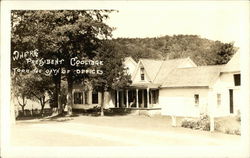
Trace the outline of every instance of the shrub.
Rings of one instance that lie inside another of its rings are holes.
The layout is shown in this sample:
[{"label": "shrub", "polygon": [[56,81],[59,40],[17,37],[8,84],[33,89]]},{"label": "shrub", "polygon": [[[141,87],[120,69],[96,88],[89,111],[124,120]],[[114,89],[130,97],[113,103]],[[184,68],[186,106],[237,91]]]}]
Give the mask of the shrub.
[{"label": "shrub", "polygon": [[236,119],[237,121],[241,122],[241,115],[239,109],[237,112]]},{"label": "shrub", "polygon": [[237,135],[241,135],[241,133],[240,129],[234,129],[226,128],[225,131],[226,134],[232,134]]},{"label": "shrub", "polygon": [[[207,115],[202,114],[199,119],[184,119],[181,123],[181,127],[195,129],[209,131],[210,129],[210,123],[209,116]],[[218,124],[217,127],[218,129]],[[215,127],[216,129],[216,126]]]},{"label": "shrub", "polygon": [[241,133],[240,129],[235,129],[234,132],[235,135],[241,135]]},{"label": "shrub", "polygon": [[225,133],[228,134],[232,133],[231,132],[229,128],[227,128],[226,130],[225,128]]}]

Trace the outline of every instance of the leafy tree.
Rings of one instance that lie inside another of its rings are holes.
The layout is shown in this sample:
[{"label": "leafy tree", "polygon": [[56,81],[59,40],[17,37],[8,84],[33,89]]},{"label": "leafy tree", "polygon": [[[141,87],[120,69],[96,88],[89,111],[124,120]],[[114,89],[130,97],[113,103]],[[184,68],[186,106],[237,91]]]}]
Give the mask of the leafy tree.
[{"label": "leafy tree", "polygon": [[94,75],[92,79],[91,80],[93,87],[100,92],[101,92],[102,96],[101,103],[101,116],[105,115],[104,114],[104,96],[105,92],[107,92],[111,90],[128,87],[131,83],[131,76],[127,74],[127,72],[123,64],[124,55],[118,53],[118,49],[119,49],[114,42],[110,41],[105,41],[105,42],[102,47],[98,50],[98,54],[96,58],[95,59],[99,61],[101,61],[105,64],[95,67],[103,72],[103,74],[99,75],[98,74]]},{"label": "leafy tree", "polygon": [[[111,36],[112,28],[105,24],[104,22],[111,10],[44,10],[36,11],[33,10],[29,11],[12,11],[13,23],[13,32],[12,45],[15,49],[19,48],[23,50],[36,48],[43,51],[39,54],[39,58],[64,60],[63,64],[51,65],[46,65],[42,67],[45,69],[50,68],[58,69],[59,73],[51,75],[55,84],[56,95],[53,100],[58,101],[58,107],[61,107],[60,99],[61,93],[61,77],[66,77],[68,84],[68,103],[69,107],[72,107],[72,89],[74,80],[82,76],[74,73],[76,66],[71,65],[69,61],[73,58],[83,59],[92,59],[96,55],[95,50],[99,47],[102,40]],[[69,71],[69,73],[62,74],[63,70]],[[83,66],[81,68],[83,69],[88,68]]]},{"label": "leafy tree", "polygon": [[230,60],[233,55],[237,50],[237,48],[235,48],[233,43],[227,43],[223,45],[222,45],[218,51],[217,54],[218,55],[216,59],[216,64],[221,65],[221,64],[225,64]]},{"label": "leafy tree", "polygon": [[[57,27],[53,30],[53,34],[57,35],[57,43],[60,47],[59,51],[61,51],[63,55],[62,56],[65,62],[63,66],[69,73],[65,74],[67,79],[68,86],[67,103],[70,109],[72,109],[73,102],[72,101],[72,93],[74,81],[80,78],[85,78],[89,76],[85,74],[80,74],[74,73],[74,70],[79,69],[86,69],[90,66],[82,65],[77,66],[70,63],[72,57],[80,60],[84,59],[85,60],[93,59],[96,55],[96,50],[101,46],[102,40],[107,38],[111,36],[112,28],[105,24],[104,20],[108,18],[108,14],[112,11],[104,10],[90,10],[88,11],[62,11],[61,13],[62,15],[61,20],[66,22],[62,25]],[[69,110],[69,114],[71,114],[71,110]]]},{"label": "leafy tree", "polygon": [[[12,23],[11,46],[12,57],[14,50],[15,51],[24,52],[28,51],[35,50],[35,49],[39,51],[38,57],[30,58],[33,60],[45,58],[46,59],[51,59],[60,58],[58,51],[58,46],[55,44],[53,36],[51,33],[55,27],[59,22],[58,18],[52,12],[46,11],[22,10],[13,10],[11,13]],[[60,64],[56,65],[51,65],[39,66],[39,64],[31,64],[26,62],[27,56],[26,58],[22,58],[18,60],[13,60],[13,56],[12,58],[11,65],[12,68],[26,68],[31,71],[35,69],[43,69],[52,68],[50,69],[56,68],[60,68],[61,66]],[[55,87],[56,102],[59,102],[60,90],[61,73],[56,74],[52,74],[51,77],[55,80],[53,80],[55,84],[56,88]],[[16,77],[20,74],[14,74],[12,71],[12,78]],[[56,106],[60,107],[60,103]]]},{"label": "leafy tree", "polygon": [[12,78],[11,90],[12,92],[12,99],[16,98],[19,105],[20,107],[21,105],[22,112],[24,116],[25,114],[25,109],[24,109],[27,104],[27,101],[31,96],[29,92],[29,90],[27,86],[25,85],[28,85],[28,79],[26,75],[21,74],[17,76],[18,77]]},{"label": "leafy tree", "polygon": [[31,95],[29,95],[32,100],[35,100],[39,102],[41,106],[41,109],[40,114],[43,115],[44,111],[45,104],[50,101],[52,94],[53,96],[53,90],[52,92],[53,86],[52,84],[51,86],[52,79],[49,77],[42,74],[36,74],[34,77],[34,74],[29,74],[31,75],[28,80],[26,87],[26,88],[30,94]]}]

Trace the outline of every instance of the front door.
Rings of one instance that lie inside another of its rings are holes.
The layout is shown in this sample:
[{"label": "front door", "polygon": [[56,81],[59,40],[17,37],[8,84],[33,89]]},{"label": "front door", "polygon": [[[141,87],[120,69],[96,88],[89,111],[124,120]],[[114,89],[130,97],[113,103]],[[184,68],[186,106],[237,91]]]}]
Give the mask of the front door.
[{"label": "front door", "polygon": [[233,89],[229,89],[229,93],[230,105],[230,113],[232,114],[234,112],[233,103]]}]

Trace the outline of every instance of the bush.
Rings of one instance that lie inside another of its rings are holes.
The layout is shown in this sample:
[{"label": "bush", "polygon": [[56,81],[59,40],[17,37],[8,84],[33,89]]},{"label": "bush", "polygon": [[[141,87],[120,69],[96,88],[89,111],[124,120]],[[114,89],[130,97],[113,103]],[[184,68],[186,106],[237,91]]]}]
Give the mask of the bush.
[{"label": "bush", "polygon": [[240,129],[235,129],[234,132],[235,135],[241,135],[241,133]]},{"label": "bush", "polygon": [[196,120],[190,119],[184,119],[181,124],[181,127],[189,128],[193,129],[197,129],[198,125],[198,122]]},{"label": "bush", "polygon": [[225,131],[226,134],[232,134],[237,135],[241,135],[241,133],[240,129],[232,129],[226,128]]},{"label": "bush", "polygon": [[[210,119],[208,115],[206,115],[202,114],[199,119],[184,119],[181,123],[181,127],[195,129],[207,131],[211,130],[210,129],[210,122],[209,118]],[[218,128],[218,125],[215,124],[215,128]]]},{"label": "bush", "polygon": [[241,122],[241,115],[239,109],[236,116],[236,120],[240,122]]}]

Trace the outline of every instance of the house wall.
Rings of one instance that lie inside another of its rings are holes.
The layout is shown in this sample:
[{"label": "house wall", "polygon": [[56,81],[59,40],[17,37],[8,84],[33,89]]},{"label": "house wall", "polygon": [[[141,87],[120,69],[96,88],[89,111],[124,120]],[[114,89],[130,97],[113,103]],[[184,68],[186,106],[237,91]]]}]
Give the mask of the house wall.
[{"label": "house wall", "polygon": [[[209,99],[211,100],[210,106],[214,105],[214,115],[217,116],[225,116],[230,114],[230,100],[229,89],[232,89],[233,91],[233,105],[234,113],[232,114],[237,114],[237,113],[240,109],[240,86],[234,86],[234,79],[233,75],[239,73],[222,73],[219,78],[215,83],[213,87],[213,89],[211,93],[213,99]],[[218,105],[217,102],[217,94],[221,94],[221,105]]]},{"label": "house wall", "polygon": [[[162,108],[162,115],[172,115],[176,116],[193,117],[199,117],[200,113],[207,112],[208,96],[207,98],[208,92],[208,88],[164,88],[159,90],[159,103]],[[199,105],[195,105],[195,101],[194,96],[195,94],[199,94]]]}]

